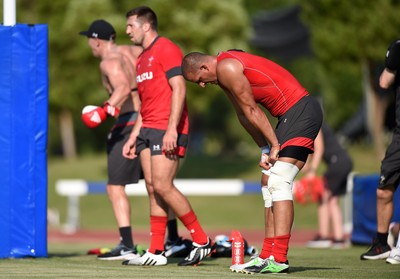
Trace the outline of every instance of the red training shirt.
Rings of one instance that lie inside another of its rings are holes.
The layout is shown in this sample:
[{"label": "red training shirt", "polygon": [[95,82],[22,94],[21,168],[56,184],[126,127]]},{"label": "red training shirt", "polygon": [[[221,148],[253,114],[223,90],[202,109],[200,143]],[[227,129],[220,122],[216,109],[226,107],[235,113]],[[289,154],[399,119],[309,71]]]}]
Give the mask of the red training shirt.
[{"label": "red training shirt", "polygon": [[251,86],[255,101],[263,106],[275,117],[280,117],[304,96],[308,95],[307,91],[297,80],[291,73],[279,65],[265,58],[240,51],[228,51],[218,53],[217,61],[219,62],[224,59],[231,58],[238,60],[244,66],[244,74],[247,78]]},{"label": "red training shirt", "polygon": [[[169,40],[163,37],[157,37],[148,48],[145,49],[139,57],[136,64],[137,76],[137,84],[140,100],[141,98],[141,107],[140,111],[143,121],[142,127],[167,130],[171,107],[172,90],[167,80],[182,73],[181,66],[183,55],[179,47]],[[185,100],[183,111],[177,131],[181,134],[188,134],[189,130],[189,126],[187,105]]]}]

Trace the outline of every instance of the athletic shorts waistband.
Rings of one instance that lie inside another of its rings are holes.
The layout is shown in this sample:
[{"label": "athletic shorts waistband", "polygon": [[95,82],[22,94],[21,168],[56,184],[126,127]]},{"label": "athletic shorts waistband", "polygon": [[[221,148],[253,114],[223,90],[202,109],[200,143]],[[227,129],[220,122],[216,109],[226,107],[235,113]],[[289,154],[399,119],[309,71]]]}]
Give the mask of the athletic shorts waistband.
[{"label": "athletic shorts waistband", "polygon": [[113,128],[128,126],[133,125],[135,124],[138,116],[138,112],[134,111],[135,112],[128,112],[123,114],[118,117],[115,124]]}]

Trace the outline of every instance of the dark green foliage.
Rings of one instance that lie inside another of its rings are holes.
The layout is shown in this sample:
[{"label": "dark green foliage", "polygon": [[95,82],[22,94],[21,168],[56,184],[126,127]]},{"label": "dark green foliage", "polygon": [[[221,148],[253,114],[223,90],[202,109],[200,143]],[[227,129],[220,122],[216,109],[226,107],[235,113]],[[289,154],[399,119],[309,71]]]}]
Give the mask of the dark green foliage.
[{"label": "dark green foliage", "polygon": [[[400,18],[398,14],[400,1],[380,0],[367,2],[363,0],[347,1],[326,0],[322,1],[297,0],[225,0],[179,1],[150,0],[145,2],[104,0],[18,0],[17,5],[17,23],[46,23],[49,27],[49,76],[50,80],[49,133],[49,154],[57,154],[61,152],[59,116],[62,110],[72,112],[78,153],[104,150],[103,141],[111,124],[103,125],[95,130],[89,130],[81,124],[80,115],[83,106],[89,104],[100,105],[107,96],[101,84],[97,59],[93,57],[84,37],[78,35],[78,32],[86,28],[94,19],[103,18],[111,22],[117,30],[117,43],[124,44],[130,43],[125,33],[125,13],[135,6],[144,4],[153,8],[159,16],[159,33],[173,40],[182,47],[183,52],[200,51],[212,54],[231,48],[239,48],[267,56],[249,45],[252,17],[265,10],[278,9],[296,4],[300,5],[302,10],[301,17],[303,21],[310,29],[315,57],[300,60],[285,66],[294,74],[311,93],[322,96],[328,122],[337,129],[356,112],[363,98],[363,65],[377,65],[383,62],[387,45],[399,35]],[[204,150],[212,150],[217,153],[237,150],[237,145],[252,144],[252,140],[246,134],[238,122],[229,102],[218,87],[209,87],[203,90],[197,86],[188,84],[187,99],[192,119],[196,117],[202,120],[202,128],[206,136]],[[191,131],[198,130],[198,126],[194,124]]]}]

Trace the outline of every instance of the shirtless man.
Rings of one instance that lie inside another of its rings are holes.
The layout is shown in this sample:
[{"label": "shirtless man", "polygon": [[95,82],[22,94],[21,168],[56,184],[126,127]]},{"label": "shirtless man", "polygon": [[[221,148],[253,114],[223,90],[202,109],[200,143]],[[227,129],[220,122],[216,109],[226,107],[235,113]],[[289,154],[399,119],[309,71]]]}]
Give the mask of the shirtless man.
[{"label": "shirtless man", "polygon": [[137,183],[141,175],[141,169],[139,160],[130,160],[122,157],[122,145],[129,136],[138,115],[140,102],[136,87],[135,69],[136,59],[142,51],[141,47],[129,46],[117,46],[115,42],[116,32],[111,24],[103,20],[95,20],[90,26],[88,30],[78,33],[86,36],[94,57],[100,58],[100,68],[103,85],[107,92],[109,97],[102,107],[92,106],[85,107],[82,117],[83,122],[89,127],[93,128],[99,125],[109,116],[116,117],[116,122],[108,135],[107,144],[108,178],[107,191],[119,229],[120,243],[109,252],[98,256],[100,260],[122,260],[131,259],[139,256],[133,241],[131,230],[130,204],[125,191],[125,184]]}]

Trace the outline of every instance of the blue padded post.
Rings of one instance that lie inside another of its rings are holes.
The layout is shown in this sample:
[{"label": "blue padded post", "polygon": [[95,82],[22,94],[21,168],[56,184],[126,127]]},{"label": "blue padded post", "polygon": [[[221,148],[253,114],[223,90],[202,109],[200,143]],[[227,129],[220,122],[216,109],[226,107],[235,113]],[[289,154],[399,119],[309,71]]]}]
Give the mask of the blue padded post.
[{"label": "blue padded post", "polygon": [[14,26],[0,26],[0,111],[0,177],[0,258],[41,257],[47,257],[47,140],[48,118],[48,30],[47,25],[32,25],[18,24]]}]

